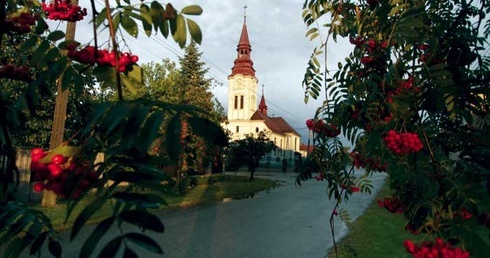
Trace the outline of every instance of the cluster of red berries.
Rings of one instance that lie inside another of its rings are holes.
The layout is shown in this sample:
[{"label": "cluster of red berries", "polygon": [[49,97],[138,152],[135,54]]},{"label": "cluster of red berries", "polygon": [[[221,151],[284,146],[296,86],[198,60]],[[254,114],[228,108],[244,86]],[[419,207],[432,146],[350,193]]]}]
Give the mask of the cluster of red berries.
[{"label": "cluster of red berries", "polygon": [[455,247],[448,243],[446,243],[440,238],[436,238],[434,243],[430,242],[425,242],[420,245],[415,245],[412,241],[408,239],[404,241],[403,245],[406,249],[413,257],[420,258],[467,258],[471,256],[467,251],[463,251],[462,249]]},{"label": "cluster of red berries", "polygon": [[4,27],[4,31],[18,33],[18,34],[22,34],[29,33],[31,30],[31,26],[35,25],[37,18],[38,20],[38,15],[32,15],[28,13],[21,13],[20,15],[11,17],[4,20],[2,27],[3,25]]},{"label": "cluster of red berries", "polygon": [[370,53],[374,52],[379,49],[382,50],[387,48],[388,46],[388,41],[377,42],[375,39],[369,38],[371,39],[366,39],[362,37],[350,37],[349,39],[350,43],[356,46],[357,47],[366,49],[368,53]]},{"label": "cluster of red berries", "polygon": [[349,39],[350,43],[356,46],[356,47],[360,47],[364,44],[365,40],[365,38],[361,37],[350,37]]},{"label": "cluster of red berries", "polygon": [[49,20],[59,20],[73,22],[79,21],[83,19],[87,14],[87,9],[73,4],[71,0],[52,0],[52,3],[46,4],[43,0],[42,7],[43,10],[46,14]]},{"label": "cluster of red berries", "polygon": [[353,185],[352,185],[349,187],[345,186],[347,185],[342,184],[339,186],[343,189],[351,189],[349,190],[353,193],[357,192],[361,192],[359,191],[361,190],[360,187]]},{"label": "cluster of red berries", "polygon": [[381,163],[381,161],[379,157],[377,159],[373,158],[363,158],[360,153],[356,151],[352,151],[350,155],[353,159],[353,165],[357,168],[369,168],[369,169],[381,172],[386,171],[387,167],[387,163]]},{"label": "cluster of red berries", "polygon": [[393,130],[389,130],[384,138],[387,148],[396,154],[400,154],[400,155],[418,152],[424,147],[420,140],[417,134],[408,132],[404,133],[398,133]]},{"label": "cluster of red berries", "polygon": [[91,169],[89,165],[72,163],[72,161],[60,154],[53,155],[50,161],[46,163],[42,161],[49,153],[40,148],[34,148],[31,152],[31,170],[35,173],[36,181],[33,186],[34,191],[39,192],[43,191],[44,189],[53,191],[53,192],[61,197],[67,197],[75,199],[87,190],[94,185],[99,176],[95,171]]},{"label": "cluster of red berries", "polygon": [[310,119],[305,122],[308,128],[308,129],[313,131],[316,133],[320,134],[325,135],[328,137],[335,137],[339,135],[340,133],[340,129],[335,125],[331,124],[327,124],[322,120],[317,120],[316,122],[312,119]]},{"label": "cluster of red berries", "polygon": [[379,199],[377,200],[378,206],[382,207],[393,213],[401,213],[404,211],[404,207],[403,206],[398,198],[386,197],[385,198],[381,200]]},{"label": "cluster of red berries", "polygon": [[[115,51],[110,51],[106,49],[98,50],[93,46],[87,46],[79,50],[75,50],[75,46],[70,46],[68,49],[68,56],[81,63],[93,65],[96,64],[101,66],[108,65],[114,67],[116,66],[116,55]],[[119,72],[124,72],[131,66],[137,63],[139,59],[138,55],[133,55],[130,53],[126,52],[119,55]]]},{"label": "cluster of red berries", "polygon": [[29,71],[29,68],[25,67],[19,67],[13,64],[7,64],[0,68],[0,78],[4,78],[13,80],[17,80],[21,81],[30,82],[33,80]]},{"label": "cluster of red berries", "polygon": [[410,76],[408,79],[400,82],[399,83],[395,90],[392,90],[387,93],[387,98],[386,98],[389,103],[393,103],[393,99],[392,98],[393,96],[401,93],[405,90],[409,90],[413,88],[414,92],[420,92],[420,88],[418,87],[413,87],[413,77]]},{"label": "cluster of red berries", "polygon": [[432,56],[430,52],[429,54],[428,51],[430,48],[431,47],[427,44],[422,44],[418,46],[418,49],[421,50],[422,53],[421,54],[419,57],[418,61],[424,63],[426,63],[431,57]]},{"label": "cluster of red berries", "polygon": [[314,178],[318,181],[323,181],[324,179],[324,175],[321,173]]},{"label": "cluster of red berries", "polygon": [[458,210],[458,211],[454,213],[454,216],[458,216],[462,218],[463,220],[467,220],[472,218],[474,216],[464,207],[463,207]]}]

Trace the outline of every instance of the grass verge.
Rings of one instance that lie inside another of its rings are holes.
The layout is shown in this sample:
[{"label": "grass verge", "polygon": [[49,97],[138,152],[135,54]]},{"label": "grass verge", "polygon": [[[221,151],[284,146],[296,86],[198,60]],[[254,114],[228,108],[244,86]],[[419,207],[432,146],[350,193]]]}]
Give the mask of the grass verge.
[{"label": "grass verge", "polygon": [[[276,182],[268,179],[256,178],[253,180],[248,180],[248,177],[240,176],[229,176],[213,175],[211,176],[203,176],[197,178],[197,185],[188,191],[185,195],[181,196],[164,195],[163,198],[167,201],[168,205],[161,208],[160,210],[164,210],[181,208],[221,201],[225,198],[246,196],[264,190],[278,186]],[[61,230],[69,229],[78,215],[86,205],[93,201],[95,197],[90,195],[81,200],[66,223],[65,224],[66,210],[66,203],[61,201],[55,207],[50,207],[32,206],[41,210],[50,218],[53,225],[56,229]],[[91,217],[89,223],[93,224],[98,222],[112,214],[112,203],[106,202],[98,212]]]},{"label": "grass verge", "polygon": [[337,257],[332,247],[329,251],[328,257],[351,258],[356,257],[383,258],[387,257],[394,258],[407,258],[408,254],[403,246],[403,241],[407,239],[418,241],[423,238],[420,236],[416,236],[404,230],[404,222],[402,214],[393,214],[378,206],[376,200],[389,195],[389,185],[385,183],[370,206],[366,209],[365,213],[359,217],[352,223],[348,234],[337,243],[338,251]]}]

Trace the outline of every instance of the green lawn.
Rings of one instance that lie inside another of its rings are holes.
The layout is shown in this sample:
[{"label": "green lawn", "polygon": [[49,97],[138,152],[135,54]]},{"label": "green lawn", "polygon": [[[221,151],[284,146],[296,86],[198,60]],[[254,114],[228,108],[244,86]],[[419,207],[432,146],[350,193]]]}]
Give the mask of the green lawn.
[{"label": "green lawn", "polygon": [[[248,181],[248,177],[238,176],[226,176],[214,175],[212,176],[203,176],[197,178],[197,186],[191,189],[183,196],[175,196],[167,195],[163,197],[167,201],[168,206],[163,207],[162,210],[180,208],[221,201],[225,198],[232,197],[242,197],[277,186],[276,182],[267,179],[257,178]],[[66,229],[70,228],[74,220],[84,207],[93,200],[94,196],[87,196],[78,204],[74,212],[65,225],[64,221],[66,216],[66,204],[61,201],[54,207],[45,207],[35,206],[35,208],[41,209],[51,220],[55,228],[60,229]],[[91,218],[90,223],[96,223],[112,213],[112,204],[108,202]]]},{"label": "green lawn", "polygon": [[[404,230],[404,221],[401,214],[393,214],[378,206],[376,200],[389,195],[389,189],[386,183],[379,192],[377,196],[367,209],[364,214],[357,218],[351,225],[349,233],[337,244],[339,253],[339,258],[348,258],[357,257],[362,258],[366,257],[373,258],[406,258],[411,256],[406,251],[402,244],[405,239],[419,240],[423,239],[419,236],[416,236]],[[333,248],[329,252],[329,257],[336,257]]]}]

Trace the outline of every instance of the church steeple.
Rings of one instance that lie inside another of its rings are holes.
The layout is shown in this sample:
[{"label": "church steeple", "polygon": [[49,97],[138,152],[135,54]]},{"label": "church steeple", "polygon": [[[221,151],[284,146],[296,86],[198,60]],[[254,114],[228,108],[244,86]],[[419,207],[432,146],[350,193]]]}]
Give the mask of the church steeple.
[{"label": "church steeple", "polygon": [[253,63],[250,56],[251,50],[251,45],[249,40],[246,22],[247,20],[246,10],[246,6],[243,8],[245,9],[243,21],[243,25],[237,48],[237,56],[234,62],[234,65],[232,69],[232,73],[228,76],[228,121],[241,120],[249,120],[257,110],[258,90],[257,83],[258,85],[258,80],[255,75],[255,70],[253,67]]},{"label": "church steeple", "polygon": [[246,10],[247,6],[245,6],[244,21],[239,41],[237,47],[237,57],[234,62],[234,67],[233,65],[231,76],[239,74],[244,75],[255,76],[255,70],[253,67],[253,62],[251,59],[251,46],[249,40],[247,28],[246,23]]},{"label": "church steeple", "polygon": [[262,95],[258,108],[259,112],[260,112],[265,115],[267,116],[267,106],[265,100],[264,89],[264,85],[262,85]]}]

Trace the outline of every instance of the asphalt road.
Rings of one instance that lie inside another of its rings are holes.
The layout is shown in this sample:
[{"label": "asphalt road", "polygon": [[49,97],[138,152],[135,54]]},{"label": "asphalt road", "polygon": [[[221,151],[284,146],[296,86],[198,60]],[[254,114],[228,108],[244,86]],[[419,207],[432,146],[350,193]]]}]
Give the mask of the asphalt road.
[{"label": "asphalt road", "polygon": [[[228,199],[216,204],[175,211],[162,215],[162,220],[166,228],[165,234],[150,234],[162,247],[165,253],[163,257],[176,258],[209,258],[213,257],[228,258],[260,258],[264,257],[273,258],[302,258],[306,257],[315,258],[326,257],[326,252],[333,244],[328,221],[334,202],[328,200],[326,193],[326,182],[318,182],[314,179],[304,182],[302,187],[296,186],[294,182],[296,174],[291,172],[286,173],[276,172],[267,173],[263,172],[256,172],[258,176],[280,181],[283,186],[256,194],[253,198],[234,200]],[[353,219],[357,218],[365,209],[372,200],[373,196],[365,193],[355,193],[347,205],[343,204],[342,208],[348,210]],[[80,240],[85,239],[94,227],[87,227],[75,241],[64,245],[65,249],[62,257],[77,257],[81,244]],[[335,223],[336,227],[336,238],[341,238],[346,232],[346,227],[338,218]],[[384,174],[376,174],[371,180],[377,190],[384,180]],[[143,251],[140,257],[149,258],[162,256]],[[108,235],[113,237],[120,232],[113,228]],[[107,240],[99,243],[98,250],[103,245]],[[113,255],[117,257],[123,257],[121,252]],[[125,228],[125,231],[131,231],[133,228]],[[67,233],[61,236],[67,239]],[[134,250],[142,250],[135,246]]]}]

